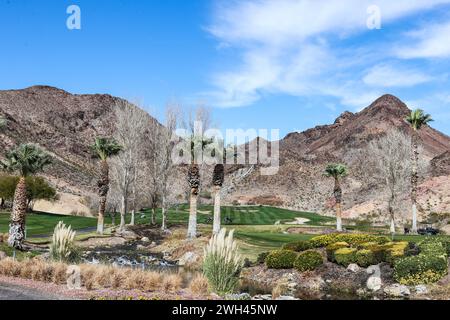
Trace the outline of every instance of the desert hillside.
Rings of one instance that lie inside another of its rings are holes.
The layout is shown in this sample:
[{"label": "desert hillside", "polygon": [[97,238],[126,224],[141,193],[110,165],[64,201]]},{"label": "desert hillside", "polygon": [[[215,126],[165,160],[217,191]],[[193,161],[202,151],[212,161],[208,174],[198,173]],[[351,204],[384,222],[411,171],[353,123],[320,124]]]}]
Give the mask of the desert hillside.
[{"label": "desert hillside", "polygon": [[[380,186],[373,186],[369,189],[362,183],[364,178],[359,174],[363,169],[356,159],[358,152],[365,149],[370,141],[381,137],[391,129],[398,129],[411,136],[409,126],[405,119],[410,111],[404,103],[392,95],[384,95],[358,113],[344,112],[333,124],[320,126],[301,132],[291,133],[280,141],[280,169],[278,175],[262,176],[252,166],[228,166],[224,190],[226,203],[266,204],[322,213],[331,213],[332,183],[323,176],[323,170],[328,162],[343,162],[351,166],[350,175],[344,182],[345,213],[347,217],[383,217],[383,204],[379,200]],[[96,135],[111,135],[114,131],[114,105],[120,98],[100,94],[88,95],[71,94],[56,88],[44,86],[35,86],[28,89],[0,91],[0,115],[8,120],[8,128],[0,134],[0,153],[22,142],[37,142],[55,157],[55,163],[45,171],[45,175],[58,190],[65,205],[42,202],[36,204],[36,209],[67,214],[78,212],[88,213],[90,200],[95,196],[96,167],[89,150],[89,146]],[[450,212],[450,138],[431,127],[427,126],[420,131],[420,142],[425,160],[430,163],[430,168],[422,180],[419,192],[422,215],[434,212]],[[175,185],[181,186],[185,184],[184,174],[179,174]],[[404,194],[405,210],[400,213],[407,215],[408,195]],[[208,188],[209,177],[204,177],[204,189]],[[155,124],[156,120],[149,115],[149,122]]]}]

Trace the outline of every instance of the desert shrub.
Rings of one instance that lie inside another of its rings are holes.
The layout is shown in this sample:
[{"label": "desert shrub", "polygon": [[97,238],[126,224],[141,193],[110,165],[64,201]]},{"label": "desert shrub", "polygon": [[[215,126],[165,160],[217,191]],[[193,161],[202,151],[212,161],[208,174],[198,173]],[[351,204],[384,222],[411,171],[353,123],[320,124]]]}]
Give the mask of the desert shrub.
[{"label": "desert shrub", "polygon": [[132,290],[134,289],[143,291],[145,290],[146,282],[145,271],[139,270],[131,270],[126,278],[124,282],[124,288],[128,290]]},{"label": "desert shrub", "polygon": [[165,276],[162,281],[162,289],[166,292],[174,292],[178,291],[181,287],[182,283],[182,278],[180,275],[176,274],[172,274]]},{"label": "desert shrub", "polygon": [[81,275],[81,279],[82,285],[84,285],[87,290],[93,290],[95,286],[94,276],[95,276],[96,271],[96,267],[91,265],[81,265],[80,267]]},{"label": "desert shrub", "polygon": [[322,255],[318,252],[313,250],[309,250],[307,251],[301,252],[297,257],[294,262],[294,266],[297,270],[301,272],[314,270],[318,267],[323,264],[323,259]]},{"label": "desert shrub", "polygon": [[337,242],[335,243],[329,244],[326,248],[326,252],[328,261],[333,262],[335,262],[335,259],[334,254],[336,250],[349,247],[349,244],[345,242]]},{"label": "desert shrub", "polygon": [[355,263],[356,263],[356,255],[357,249],[353,248],[342,248],[335,251],[334,255],[336,262],[337,263],[346,267],[350,264]]},{"label": "desert shrub", "polygon": [[220,294],[225,294],[234,292],[239,280],[239,276],[242,266],[242,260],[238,252],[237,244],[233,238],[233,230],[227,235],[226,229],[222,229],[218,234],[213,236],[204,250],[203,269],[203,273],[208,280],[211,289]]},{"label": "desert shrub", "polygon": [[256,260],[256,261],[258,264],[262,264],[266,262],[265,261],[270,252],[263,252],[259,254]]},{"label": "desert shrub", "polygon": [[369,267],[367,266],[378,264],[377,258],[376,257],[373,251],[369,249],[361,249],[356,252],[356,262],[359,266],[364,267]]},{"label": "desert shrub", "polygon": [[289,250],[299,252],[305,251],[314,248],[310,245],[312,244],[308,241],[302,240],[299,241],[291,242],[284,245],[283,245],[282,249],[287,250]]},{"label": "desert shrub", "polygon": [[72,261],[75,259],[74,255],[76,251],[74,247],[74,242],[76,232],[71,229],[71,226],[66,227],[66,226],[61,220],[55,228],[52,239],[52,243],[50,246],[50,254],[53,259],[59,261]]},{"label": "desert shrub", "polygon": [[33,263],[31,266],[31,278],[36,281],[51,282],[53,277],[53,265],[50,263],[48,263],[39,259],[33,259]]},{"label": "desert shrub", "polygon": [[16,260],[10,257],[0,260],[0,274],[7,276],[10,276],[15,277],[20,276],[21,272],[21,263]]},{"label": "desert shrub", "polygon": [[350,246],[355,246],[362,243],[372,242],[376,242],[377,244],[381,244],[389,242],[388,238],[384,236],[378,236],[367,234],[355,234],[337,233],[333,233],[335,234],[322,235],[314,237],[309,240],[310,244],[315,248],[324,247],[336,242],[347,242]]},{"label": "desert shrub", "polygon": [[409,285],[428,284],[433,283],[439,280],[447,274],[448,268],[447,255],[438,256],[427,254],[418,254],[420,255],[401,258],[394,262],[394,279],[402,284]]},{"label": "desert shrub", "polygon": [[293,265],[297,255],[294,251],[288,250],[276,250],[271,252],[270,252],[265,261],[268,268],[273,269],[288,269],[293,268]]},{"label": "desert shrub", "polygon": [[192,293],[201,295],[205,295],[208,293],[208,289],[209,287],[207,278],[202,275],[197,275],[191,282],[189,286],[189,288]]},{"label": "desert shrub", "polygon": [[161,273],[157,272],[146,272],[144,288],[147,291],[155,291],[159,289],[161,287],[162,283],[163,276]]},{"label": "desert shrub", "polygon": [[56,284],[63,284],[67,282],[67,269],[68,269],[66,264],[59,262],[53,264],[53,269],[52,282]]},{"label": "desert shrub", "polygon": [[95,272],[93,282],[98,286],[102,288],[107,288],[112,287],[112,281],[111,277],[114,272],[114,267],[101,265],[95,268]]},{"label": "desert shrub", "polygon": [[113,273],[111,275],[111,286],[113,289],[117,289],[123,287],[125,279],[126,279],[126,271],[125,271],[122,269],[115,268]]}]

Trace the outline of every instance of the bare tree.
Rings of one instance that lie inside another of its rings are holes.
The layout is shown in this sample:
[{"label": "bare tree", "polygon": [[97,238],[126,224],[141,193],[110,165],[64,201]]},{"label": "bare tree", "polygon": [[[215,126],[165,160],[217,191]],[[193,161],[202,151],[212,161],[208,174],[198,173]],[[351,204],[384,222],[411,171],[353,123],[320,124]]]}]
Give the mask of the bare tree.
[{"label": "bare tree", "polygon": [[146,176],[148,181],[146,185],[147,198],[151,208],[151,224],[156,225],[156,217],[157,209],[160,205],[162,209],[162,230],[167,230],[167,216],[169,193],[168,182],[175,165],[172,160],[172,153],[178,139],[175,133],[179,119],[179,107],[174,103],[168,103],[166,107],[164,126],[157,123],[148,130],[148,136],[146,140],[147,149],[146,164]]},{"label": "bare tree", "polygon": [[180,114],[180,110],[176,104],[169,104],[166,106],[165,123],[165,128],[159,128],[158,137],[160,145],[160,150],[158,159],[159,167],[159,177],[161,192],[162,222],[161,228],[164,232],[167,228],[168,195],[169,194],[168,183],[171,173],[173,173],[174,165],[172,159],[172,155],[175,145],[178,140],[175,134],[179,119]]},{"label": "bare tree", "polygon": [[[120,226],[120,230],[124,229],[126,223],[125,218],[129,208],[130,196],[135,197],[135,191],[139,167],[139,162],[143,155],[142,143],[144,138],[144,133],[149,126],[149,119],[148,115],[145,111],[130,103],[120,99],[116,104],[115,108],[116,120],[116,127],[115,138],[123,147],[123,152],[112,161],[112,168],[111,172],[115,187],[120,195],[120,213],[121,217]],[[133,205],[136,201],[133,198]]]},{"label": "bare tree", "polygon": [[[410,138],[401,132],[396,130],[391,130],[383,137],[370,143],[368,148],[366,157],[367,161],[366,166],[367,180],[383,186],[385,191],[382,193],[387,202],[387,208],[390,219],[390,232],[395,235],[395,212],[399,210],[400,204],[399,199],[401,195],[406,193],[410,187],[411,158],[409,157],[410,153]],[[420,164],[421,171],[425,170],[426,164],[423,160]]]}]

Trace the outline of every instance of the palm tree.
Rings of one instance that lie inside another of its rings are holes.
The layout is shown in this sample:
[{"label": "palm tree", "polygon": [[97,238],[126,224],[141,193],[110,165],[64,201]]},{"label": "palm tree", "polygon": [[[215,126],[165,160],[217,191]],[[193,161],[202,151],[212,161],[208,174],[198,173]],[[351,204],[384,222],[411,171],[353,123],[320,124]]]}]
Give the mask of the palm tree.
[{"label": "palm tree", "polygon": [[215,165],[213,173],[213,179],[212,183],[214,187],[214,211],[213,230],[213,234],[219,234],[221,227],[221,202],[220,200],[221,190],[224,180],[224,165],[219,163]]},{"label": "palm tree", "polygon": [[196,230],[197,218],[197,201],[199,192],[200,182],[200,167],[196,164],[190,164],[188,171],[188,182],[190,189],[190,210],[189,215],[188,230],[187,236],[190,240],[197,236]]},{"label": "palm tree", "polygon": [[103,234],[104,228],[104,219],[107,196],[109,189],[109,166],[107,160],[111,157],[118,154],[122,150],[122,146],[118,144],[115,140],[111,138],[97,137],[94,143],[91,148],[95,156],[100,159],[100,175],[99,179],[97,183],[99,199],[99,205],[98,220],[97,231],[99,234]]},{"label": "palm tree", "polygon": [[325,170],[325,176],[334,178],[335,183],[334,188],[334,194],[336,209],[337,227],[337,231],[342,231],[342,210],[341,206],[342,198],[342,189],[340,185],[340,178],[344,177],[348,174],[348,170],[346,166],[342,164],[329,164]]},{"label": "palm tree", "polygon": [[211,144],[213,140],[212,138],[208,138],[201,136],[197,136],[194,134],[189,137],[187,142],[190,149],[191,155],[191,162],[189,166],[187,177],[188,182],[190,189],[190,210],[189,215],[188,230],[187,235],[188,239],[192,239],[196,238],[197,234],[197,207],[198,197],[200,185],[200,168],[196,161],[196,153],[202,153],[207,145]]},{"label": "palm tree", "polygon": [[411,138],[411,157],[412,162],[411,183],[411,191],[412,213],[412,233],[417,233],[417,196],[418,174],[418,161],[419,157],[418,144],[418,132],[422,127],[422,126],[426,125],[433,120],[430,114],[425,114],[423,110],[417,109],[412,111],[410,115],[406,119],[410,124],[413,131]]},{"label": "palm tree", "polygon": [[43,170],[45,166],[51,163],[51,157],[38,146],[34,144],[23,144],[10,151],[6,155],[6,159],[1,162],[2,168],[7,171],[12,173],[15,172],[20,175],[15,191],[13,203],[13,210],[11,216],[11,222],[9,232],[9,237],[8,242],[10,246],[23,251],[23,242],[25,238],[25,223],[28,204],[27,199],[27,194],[26,177],[33,175]]}]

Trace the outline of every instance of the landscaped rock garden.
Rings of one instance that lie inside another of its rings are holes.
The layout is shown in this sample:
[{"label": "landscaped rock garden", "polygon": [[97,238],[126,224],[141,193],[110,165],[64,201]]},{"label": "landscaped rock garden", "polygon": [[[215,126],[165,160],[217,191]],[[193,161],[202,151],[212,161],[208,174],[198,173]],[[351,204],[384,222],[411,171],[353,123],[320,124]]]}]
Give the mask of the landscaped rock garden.
[{"label": "landscaped rock garden", "polygon": [[448,257],[450,246],[448,240],[439,237],[427,239],[417,244],[400,241],[394,243],[386,237],[363,234],[330,234],[315,237],[308,241],[300,241],[287,244],[281,249],[262,254],[258,259],[259,264],[246,269],[241,274],[243,289],[248,291],[254,295],[266,295],[271,293],[274,298],[282,295],[303,299],[404,299],[425,297],[429,290],[427,286],[434,284],[445,277],[448,273]]}]

